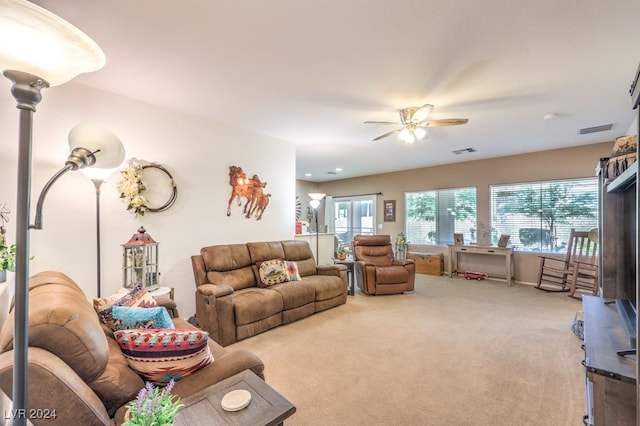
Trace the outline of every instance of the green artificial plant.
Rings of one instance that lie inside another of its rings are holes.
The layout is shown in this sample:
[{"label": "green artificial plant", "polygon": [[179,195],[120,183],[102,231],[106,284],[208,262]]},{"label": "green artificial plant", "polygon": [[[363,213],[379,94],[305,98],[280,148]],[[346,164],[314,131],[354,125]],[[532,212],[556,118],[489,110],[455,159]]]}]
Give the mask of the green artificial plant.
[{"label": "green artificial plant", "polygon": [[129,410],[129,417],[122,426],[155,426],[170,425],[174,423],[175,418],[177,411],[185,405],[179,403],[179,397],[170,394],[175,382],[172,378],[165,388],[155,387],[152,383],[147,382],[145,388],[141,389],[138,394],[136,400],[130,402],[127,406]]}]

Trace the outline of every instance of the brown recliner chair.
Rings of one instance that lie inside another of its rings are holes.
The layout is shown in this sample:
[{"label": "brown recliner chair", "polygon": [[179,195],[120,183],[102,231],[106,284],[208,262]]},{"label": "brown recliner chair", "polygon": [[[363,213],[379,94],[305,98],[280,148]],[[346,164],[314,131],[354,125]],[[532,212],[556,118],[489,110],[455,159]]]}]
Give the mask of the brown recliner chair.
[{"label": "brown recliner chair", "polygon": [[414,290],[415,280],[415,264],[413,260],[398,260],[394,258],[390,235],[356,235],[353,242],[354,258],[356,262],[356,270],[358,286],[366,294],[396,294]]}]

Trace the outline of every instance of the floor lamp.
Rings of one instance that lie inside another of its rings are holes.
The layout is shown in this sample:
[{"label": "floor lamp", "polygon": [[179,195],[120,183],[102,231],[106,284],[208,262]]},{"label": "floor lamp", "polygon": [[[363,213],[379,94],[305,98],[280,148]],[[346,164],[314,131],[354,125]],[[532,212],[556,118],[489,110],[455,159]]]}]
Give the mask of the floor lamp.
[{"label": "floor lamp", "polygon": [[[102,51],[89,37],[67,22],[44,9],[25,0],[0,0],[0,36],[4,41],[0,46],[0,62],[4,76],[12,81],[12,94],[16,100],[19,112],[16,229],[16,257],[14,311],[15,319],[14,332],[13,407],[14,413],[23,413],[27,408],[28,318],[29,232],[31,187],[31,164],[33,115],[37,105],[42,100],[41,90],[48,87],[64,84],[82,73],[95,71],[103,67],[106,60]],[[26,416],[18,416],[13,424],[26,425]]]},{"label": "floor lamp", "polygon": [[311,198],[309,205],[311,206],[314,211],[315,220],[316,242],[316,260],[317,266],[319,263],[319,237],[318,214],[318,208],[322,199],[327,195],[323,193],[310,193],[308,194]]},{"label": "floor lamp", "polygon": [[[124,161],[125,155],[124,147],[118,137],[109,130],[95,124],[89,123],[82,123],[75,126],[69,133],[69,144],[71,148],[84,147],[92,150],[99,149],[103,146],[109,146],[108,152],[109,158],[104,162],[102,167],[95,167],[85,168],[81,170],[86,177],[91,180],[95,187],[96,211],[96,289],[97,297],[101,297],[101,236],[100,213],[100,197],[102,184],[113,174],[116,169]],[[113,166],[107,168],[104,164]]]}]

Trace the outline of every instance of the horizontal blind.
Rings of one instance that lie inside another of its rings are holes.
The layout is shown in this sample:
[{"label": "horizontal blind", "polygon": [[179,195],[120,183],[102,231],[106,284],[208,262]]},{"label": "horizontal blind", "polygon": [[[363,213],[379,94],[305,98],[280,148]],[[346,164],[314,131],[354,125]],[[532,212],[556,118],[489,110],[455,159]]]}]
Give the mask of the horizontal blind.
[{"label": "horizontal blind", "polygon": [[476,187],[471,187],[411,192],[405,193],[405,232],[408,242],[414,244],[442,244],[453,243],[453,233],[463,233],[466,242],[475,242],[477,236],[476,227],[477,212]]},{"label": "horizontal blind", "polygon": [[555,252],[565,252],[571,228],[579,230],[589,230],[598,227],[598,186],[597,177],[587,178],[490,186],[491,206],[491,234],[496,240],[503,233],[511,236],[511,243],[517,250]]}]

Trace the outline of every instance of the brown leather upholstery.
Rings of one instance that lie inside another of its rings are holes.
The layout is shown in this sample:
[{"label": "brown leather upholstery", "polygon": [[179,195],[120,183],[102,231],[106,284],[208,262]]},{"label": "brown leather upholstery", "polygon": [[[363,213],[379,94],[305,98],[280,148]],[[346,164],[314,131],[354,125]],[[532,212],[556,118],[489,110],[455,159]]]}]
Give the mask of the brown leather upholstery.
[{"label": "brown leather upholstery", "polygon": [[[47,271],[35,275],[30,279],[28,328],[29,336],[28,361],[28,409],[46,408],[56,410],[56,420],[31,419],[33,424],[60,425],[109,425],[126,404],[133,399],[144,385],[144,381],[134,370],[130,369],[118,345],[109,332],[105,332],[92,306],[78,285],[67,276],[59,272]],[[185,397],[246,369],[250,369],[263,378],[264,365],[256,355],[244,350],[229,352],[210,339],[209,346],[215,361],[193,374],[182,379],[175,385],[174,392],[180,396]],[[14,313],[12,309],[0,332],[0,388],[11,398],[12,392]],[[194,328],[191,324],[176,317],[173,321],[176,328]]]},{"label": "brown leather upholstery", "polygon": [[[215,245],[202,248],[200,255],[191,256],[196,286],[196,318],[200,326],[209,332],[213,339],[224,346],[281,325],[289,323],[326,309],[346,303],[347,295],[347,284],[346,267],[342,265],[316,265],[310,246],[306,241],[291,240],[287,241],[253,242],[245,244]],[[259,288],[259,272],[256,262],[280,258],[296,263],[302,279],[273,285],[267,288]]]},{"label": "brown leather upholstery", "polygon": [[390,235],[356,235],[353,242],[357,279],[358,285],[365,294],[396,294],[414,290],[415,280],[415,264],[413,260],[395,260]]}]

